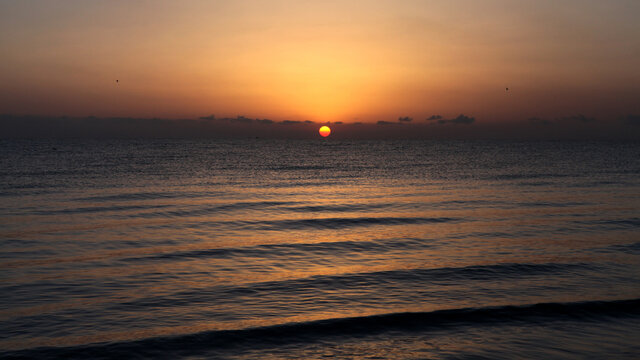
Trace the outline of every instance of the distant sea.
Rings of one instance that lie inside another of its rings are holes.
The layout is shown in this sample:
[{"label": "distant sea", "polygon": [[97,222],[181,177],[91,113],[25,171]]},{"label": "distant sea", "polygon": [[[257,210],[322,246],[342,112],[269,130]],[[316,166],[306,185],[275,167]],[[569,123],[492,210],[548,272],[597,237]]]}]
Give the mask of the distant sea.
[{"label": "distant sea", "polygon": [[276,140],[102,140],[0,141],[0,358],[68,359],[183,358],[245,359],[640,359],[640,142],[339,141],[329,138],[310,141]]}]

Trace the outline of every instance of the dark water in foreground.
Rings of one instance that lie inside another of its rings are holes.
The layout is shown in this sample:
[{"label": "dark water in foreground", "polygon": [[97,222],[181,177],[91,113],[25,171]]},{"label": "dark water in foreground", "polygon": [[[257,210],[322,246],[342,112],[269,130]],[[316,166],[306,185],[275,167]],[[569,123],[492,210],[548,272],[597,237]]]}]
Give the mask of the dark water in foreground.
[{"label": "dark water in foreground", "polygon": [[640,348],[640,144],[561,142],[526,143],[488,142],[369,142],[248,140],[244,141],[132,141],[0,142],[0,357],[53,358],[274,358],[434,359],[599,358],[638,359]]}]

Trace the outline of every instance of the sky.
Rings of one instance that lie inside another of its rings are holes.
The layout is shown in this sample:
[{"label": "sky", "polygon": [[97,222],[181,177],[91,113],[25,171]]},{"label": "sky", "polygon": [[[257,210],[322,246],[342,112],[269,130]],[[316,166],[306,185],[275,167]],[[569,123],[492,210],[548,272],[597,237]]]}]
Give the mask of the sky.
[{"label": "sky", "polygon": [[[614,127],[637,123],[640,112],[640,1],[634,0],[483,0],[373,0],[307,1],[301,0],[169,1],[1,0],[0,5],[0,114],[19,116],[192,119],[213,115],[217,118],[235,118],[239,115],[254,119],[377,124],[397,123],[482,126],[563,123],[572,118],[577,125],[594,121]],[[471,122],[451,121],[461,116],[475,119]]]}]

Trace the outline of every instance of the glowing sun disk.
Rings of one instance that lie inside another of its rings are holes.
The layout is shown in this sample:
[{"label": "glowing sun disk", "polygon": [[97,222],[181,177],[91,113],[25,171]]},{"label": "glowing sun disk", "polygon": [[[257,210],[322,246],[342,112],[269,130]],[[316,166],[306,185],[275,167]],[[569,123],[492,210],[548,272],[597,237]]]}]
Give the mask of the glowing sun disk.
[{"label": "glowing sun disk", "polygon": [[330,135],[331,131],[331,129],[327,126],[323,126],[319,129],[319,133],[322,137],[326,137]]}]

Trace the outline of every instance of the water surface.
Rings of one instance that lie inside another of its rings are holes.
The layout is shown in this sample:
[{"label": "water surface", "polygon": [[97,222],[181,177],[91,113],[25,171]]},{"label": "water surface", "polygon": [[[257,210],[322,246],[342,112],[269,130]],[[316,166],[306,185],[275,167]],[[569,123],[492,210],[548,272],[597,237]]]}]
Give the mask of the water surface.
[{"label": "water surface", "polygon": [[640,353],[640,149],[639,143],[543,142],[308,141],[258,140],[224,141],[84,141],[2,141],[0,145],[0,356],[46,358],[192,357],[237,358],[319,358],[331,356],[357,358],[637,358]]}]

